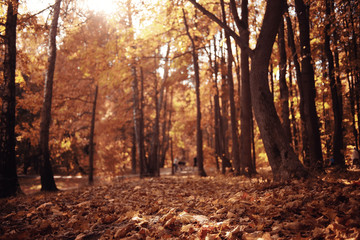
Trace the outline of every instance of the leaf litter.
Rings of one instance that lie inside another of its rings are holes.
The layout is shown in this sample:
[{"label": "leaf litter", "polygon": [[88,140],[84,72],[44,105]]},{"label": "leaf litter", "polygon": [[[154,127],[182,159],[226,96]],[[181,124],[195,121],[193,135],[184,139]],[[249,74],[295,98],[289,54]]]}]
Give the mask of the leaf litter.
[{"label": "leaf litter", "polygon": [[360,187],[357,181],[349,180],[345,183],[331,179],[313,179],[305,181],[294,181],[283,183],[264,182],[259,179],[251,180],[240,177],[211,177],[203,178],[191,176],[169,177],[137,179],[119,179],[110,184],[85,187],[76,190],[53,193],[42,193],[0,200],[0,239],[74,239],[78,240],[93,239],[204,239],[208,240],[217,239],[360,239]]}]

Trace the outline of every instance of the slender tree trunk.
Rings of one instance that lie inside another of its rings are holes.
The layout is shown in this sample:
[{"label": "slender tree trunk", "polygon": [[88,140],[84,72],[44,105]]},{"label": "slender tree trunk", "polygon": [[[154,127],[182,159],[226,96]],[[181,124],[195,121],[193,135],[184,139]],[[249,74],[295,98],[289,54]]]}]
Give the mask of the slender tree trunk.
[{"label": "slender tree trunk", "polygon": [[[134,65],[132,69],[133,75],[133,86],[132,84],[133,92],[133,113],[134,125],[135,129],[137,154],[139,158],[140,176],[140,177],[144,177],[146,174],[146,163],[145,156],[144,139],[143,124],[142,103],[142,86],[141,89],[141,93],[139,93],[138,84],[138,80],[137,71],[135,66]],[[142,69],[141,71],[141,83],[142,81]]]},{"label": "slender tree trunk", "polygon": [[22,192],[18,181],[16,165],[16,155],[15,148],[16,144],[15,127],[16,97],[15,77],[16,65],[16,31],[17,25],[18,1],[7,0],[7,6],[8,4],[5,27],[5,38],[4,36],[5,44],[5,55],[3,64],[4,70],[3,74],[4,80],[0,90],[2,101],[0,117],[0,198],[12,196]]},{"label": "slender tree trunk", "polygon": [[[159,116],[161,113],[161,109],[163,109],[163,114],[162,135],[162,141],[163,139],[161,146],[159,143],[159,147],[160,167],[164,167],[165,155],[167,150],[166,135],[165,136],[166,130],[166,112],[167,114],[166,107],[167,100],[166,97],[166,84],[168,79],[169,73],[169,61],[170,47],[170,43],[168,43],[164,66],[164,75],[160,88],[160,94],[158,106]],[[164,99],[164,94],[165,96],[165,102]],[[161,106],[165,105],[164,106],[164,107]]]},{"label": "slender tree trunk", "polygon": [[[247,51],[241,50],[241,92],[240,100],[241,102],[240,118],[241,126],[240,148],[241,162],[242,173],[243,171],[244,173],[246,168],[248,172],[247,174],[251,176],[256,173],[256,168],[251,158],[251,129],[253,116],[252,115],[252,108],[250,88],[250,82],[249,59],[249,55]],[[241,21],[239,18],[236,6],[235,0],[231,0],[230,3],[231,10],[238,28],[242,28],[247,29],[241,35],[247,48],[249,45],[248,20],[248,0],[243,0],[241,6]]]},{"label": "slender tree trunk", "polygon": [[325,27],[325,37],[324,48],[327,59],[328,65],[328,75],[330,82],[331,93],[332,99],[332,106],[334,117],[334,124],[333,147],[333,157],[335,161],[335,164],[345,168],[345,163],[343,153],[343,144],[342,121],[342,115],[343,115],[342,111],[341,88],[341,81],[340,84],[336,82],[336,79],[334,67],[334,59],[332,51],[330,45],[330,40],[331,34],[330,30],[332,21],[331,22],[331,18],[332,10],[331,9],[332,5],[331,0],[325,0],[326,10],[326,15],[328,22]]},{"label": "slender tree trunk", "polygon": [[[155,177],[156,176],[160,176],[159,169],[158,149],[159,147],[159,131],[160,111],[160,104],[159,97],[158,84],[158,80],[156,76],[155,77],[154,88],[155,96],[154,94],[155,108],[155,117],[154,122],[152,139],[151,146],[150,167],[150,169],[148,169],[149,176]],[[157,65],[157,57],[156,55],[154,59],[155,61],[155,65]]]},{"label": "slender tree trunk", "polygon": [[281,117],[284,130],[285,130],[286,136],[288,139],[290,143],[291,141],[291,131],[290,127],[289,108],[289,92],[286,80],[287,61],[286,54],[285,42],[284,31],[284,22],[283,19],[280,23],[280,26],[278,36],[278,43],[280,55],[280,62],[279,66],[280,70],[279,78],[280,90],[281,112]]},{"label": "slender tree trunk", "polygon": [[315,86],[314,73],[311,54],[310,43],[309,17],[307,7],[302,0],[295,0],[295,7],[299,22],[300,35],[301,51],[302,60],[301,61],[302,68],[301,77],[302,84],[301,85],[304,98],[304,109],[305,127],[307,134],[309,147],[310,159],[310,167],[314,170],[321,170],[323,166],[323,161],[320,137],[319,126],[319,122],[315,102],[316,93]]},{"label": "slender tree trunk", "polygon": [[139,113],[139,120],[138,118],[139,126],[139,138],[138,142],[139,154],[140,169],[142,169],[142,174],[139,176],[143,177],[148,168],[149,162],[148,164],[148,159],[146,158],[145,147],[145,137],[144,128],[145,130],[144,123],[144,78],[143,69],[144,68],[140,67],[140,92]]},{"label": "slender tree trunk", "polygon": [[162,118],[163,118],[161,130],[162,130],[162,141],[160,145],[160,168],[163,168],[165,164],[165,160],[167,149],[168,151],[169,143],[167,135],[167,131],[168,127],[167,126],[168,122],[167,117],[168,110],[167,108],[168,102],[167,97],[168,99],[168,93],[166,90],[165,95],[165,100],[163,106],[163,113]]},{"label": "slender tree trunk", "polygon": [[304,101],[303,84],[301,70],[296,49],[294,37],[294,34],[290,17],[288,11],[286,14],[286,18],[288,33],[288,44],[291,50],[292,56],[292,60],[294,64],[297,82],[300,95],[300,102],[299,106],[301,121],[301,132],[300,130],[302,137],[302,153],[303,161],[306,166],[310,166],[310,157],[308,139],[308,135],[306,129],[306,125],[304,109]]},{"label": "slender tree trunk", "polygon": [[[212,75],[213,79],[213,84],[215,91],[215,93],[213,97],[214,101],[214,124],[215,146],[215,159],[217,170],[220,170],[219,159],[221,159],[222,154],[221,149],[222,149],[221,145],[221,141],[220,120],[221,116],[220,115],[219,91],[217,83],[218,73],[218,66],[216,52],[217,47],[216,46],[216,39],[214,36],[213,43],[213,48],[212,48],[210,43],[210,47],[209,60],[213,73]],[[223,167],[223,173],[225,173],[225,169]],[[214,57],[214,59],[212,59],[212,54]],[[214,52],[212,52],[212,49],[214,49]]]},{"label": "slender tree trunk", "polygon": [[255,175],[257,173],[256,168],[256,156],[255,139],[255,128],[254,124],[255,125],[252,113],[251,114],[251,139],[252,155],[252,165],[255,172],[254,171]]},{"label": "slender tree trunk", "polygon": [[291,63],[289,66],[289,94],[291,99],[290,104],[291,122],[292,129],[291,127],[292,132],[292,136],[293,136],[291,141],[293,145],[295,152],[298,153],[298,133],[297,124],[294,106],[294,102],[293,98],[297,95],[292,92],[296,91],[293,89],[293,78]]},{"label": "slender tree trunk", "polygon": [[198,172],[200,176],[205,176],[207,175],[204,169],[203,162],[203,150],[201,120],[201,112],[200,91],[200,77],[198,59],[198,55],[195,42],[189,31],[189,27],[188,27],[184,9],[183,10],[184,23],[186,28],[187,34],[191,42],[192,46],[192,54],[194,67],[196,95],[197,117],[196,126],[197,132],[196,136],[197,140],[197,154],[198,168]]},{"label": "slender tree trunk", "polygon": [[41,111],[40,134],[40,139],[39,143],[41,155],[40,156],[40,166],[41,184],[42,186],[41,191],[56,191],[58,190],[54,181],[53,172],[50,160],[49,139],[49,134],[51,119],[52,94],[53,88],[53,82],[55,69],[56,55],[56,40],[58,25],[58,21],[60,13],[61,0],[56,0],[54,7],[53,17],[50,30],[49,53],[47,72],[45,77],[44,96],[43,106]]},{"label": "slender tree trunk", "polygon": [[137,149],[136,144],[137,146],[136,137],[136,128],[134,124],[133,127],[132,140],[131,161],[131,170],[132,174],[136,174],[137,164]]},{"label": "slender tree trunk", "polygon": [[347,78],[349,89],[350,95],[349,97],[350,105],[352,120],[352,131],[353,129],[354,143],[357,150],[358,148],[358,132],[356,127],[355,114],[355,93],[354,95],[355,88],[354,79],[348,72],[347,74]]},{"label": "slender tree trunk", "polygon": [[270,61],[269,73],[270,83],[270,89],[272,96],[273,101],[274,99],[275,94],[274,89],[274,81],[273,64],[271,60]]},{"label": "slender tree trunk", "polygon": [[229,92],[226,75],[226,67],[224,55],[223,53],[220,62],[221,60],[221,93],[220,97],[221,103],[221,113],[219,114],[220,118],[221,130],[220,128],[221,133],[220,138],[221,136],[222,156],[222,165],[225,172],[227,166],[232,168],[234,166],[230,163],[229,144],[228,123],[228,100]]},{"label": "slender tree trunk", "polygon": [[[235,173],[236,175],[240,175],[240,157],[239,150],[238,135],[238,131],[236,115],[235,99],[234,92],[234,83],[232,69],[233,71],[232,66],[233,58],[231,46],[231,40],[229,34],[225,32],[226,43],[227,47],[227,76],[229,87],[230,112],[231,127],[232,141],[232,158],[234,162]],[[226,23],[226,14],[224,4],[224,0],[221,0],[221,4],[223,17],[223,22]]]},{"label": "slender tree trunk", "polygon": [[90,185],[92,185],[94,180],[93,178],[94,168],[94,139],[95,123],[96,111],[96,107],[98,95],[98,85],[96,85],[95,90],[94,98],[93,103],[92,115],[91,122],[90,133],[89,152],[89,177],[88,181]]}]

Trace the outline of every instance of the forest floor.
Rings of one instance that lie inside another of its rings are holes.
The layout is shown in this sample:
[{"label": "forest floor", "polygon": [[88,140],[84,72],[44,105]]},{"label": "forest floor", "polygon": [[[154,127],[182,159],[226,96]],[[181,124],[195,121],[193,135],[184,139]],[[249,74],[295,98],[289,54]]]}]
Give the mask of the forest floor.
[{"label": "forest floor", "polygon": [[161,239],[329,239],[360,239],[360,171],[350,171],[345,173],[329,174],[305,181],[293,181],[285,183],[275,183],[260,177],[249,179],[243,177],[215,176],[202,178],[185,174],[173,176],[163,176],[159,178],[148,178],[140,179],[136,177],[120,178],[90,187],[86,186],[78,187],[86,180],[78,178],[70,178],[56,179],[58,186],[60,182],[66,187],[74,180],[73,189],[51,193],[37,193],[0,200],[0,239]]}]

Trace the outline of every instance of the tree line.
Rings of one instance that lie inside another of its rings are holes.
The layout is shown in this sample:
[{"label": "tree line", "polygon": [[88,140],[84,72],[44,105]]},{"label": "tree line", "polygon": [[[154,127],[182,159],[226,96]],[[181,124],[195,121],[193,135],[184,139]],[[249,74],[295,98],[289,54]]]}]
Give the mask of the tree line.
[{"label": "tree line", "polygon": [[243,0],[196,1],[190,0],[142,2],[131,0],[116,2],[117,13],[112,15],[83,11],[75,1],[55,1],[43,9],[49,17],[45,18],[42,11],[34,14],[26,10],[26,4],[13,0],[1,1],[1,11],[5,16],[0,18],[1,46],[1,107],[0,182],[2,196],[13,195],[21,191],[17,177],[18,169],[41,174],[42,191],[57,191],[53,176],[54,172],[89,174],[89,182],[93,182],[93,174],[121,174],[129,170],[143,177],[160,175],[160,167],[171,166],[174,158],[197,159],[199,176],[207,176],[206,169],[213,167],[224,173],[230,168],[237,175],[253,176],[258,166],[269,163],[275,179],[303,178],[323,172],[331,157],[338,168],[346,168],[346,153],[352,147],[358,148],[359,142],[359,6],[357,1],[329,0],[316,1],[296,0],[251,1]]}]

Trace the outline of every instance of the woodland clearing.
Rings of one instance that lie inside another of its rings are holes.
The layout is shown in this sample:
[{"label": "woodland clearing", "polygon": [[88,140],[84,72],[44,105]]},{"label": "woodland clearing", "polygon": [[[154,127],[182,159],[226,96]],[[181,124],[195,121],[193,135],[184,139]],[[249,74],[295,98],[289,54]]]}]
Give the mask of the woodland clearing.
[{"label": "woodland clearing", "polygon": [[243,177],[217,176],[203,178],[195,176],[163,176],[159,178],[117,178],[106,184],[98,184],[92,187],[86,186],[73,190],[61,191],[53,193],[37,193],[0,200],[0,239],[166,239],[360,239],[360,187],[359,180],[360,172],[346,172],[347,173],[328,174],[318,178],[305,181],[293,181],[285,183],[275,183],[262,178],[247,179]]}]

